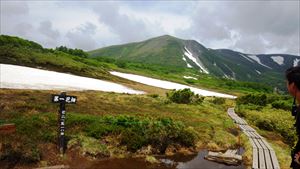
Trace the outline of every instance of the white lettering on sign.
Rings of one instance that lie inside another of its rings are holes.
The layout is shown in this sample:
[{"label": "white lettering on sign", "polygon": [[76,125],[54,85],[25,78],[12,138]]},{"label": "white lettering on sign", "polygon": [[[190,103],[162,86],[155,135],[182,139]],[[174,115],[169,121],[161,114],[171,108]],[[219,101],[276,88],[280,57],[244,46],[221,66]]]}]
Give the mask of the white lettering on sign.
[{"label": "white lettering on sign", "polygon": [[54,102],[58,102],[59,100],[59,96],[54,96]]},{"label": "white lettering on sign", "polygon": [[71,97],[67,96],[69,97],[66,97],[66,102],[70,102],[71,101]]},{"label": "white lettering on sign", "polygon": [[64,132],[62,132],[59,134],[64,135]]},{"label": "white lettering on sign", "polygon": [[76,98],[73,97],[71,100],[71,102],[75,103],[76,102]]},{"label": "white lettering on sign", "polygon": [[63,116],[64,114],[65,116],[65,110],[64,110],[61,112]]},{"label": "white lettering on sign", "polygon": [[61,122],[61,125],[64,125],[64,122]]}]

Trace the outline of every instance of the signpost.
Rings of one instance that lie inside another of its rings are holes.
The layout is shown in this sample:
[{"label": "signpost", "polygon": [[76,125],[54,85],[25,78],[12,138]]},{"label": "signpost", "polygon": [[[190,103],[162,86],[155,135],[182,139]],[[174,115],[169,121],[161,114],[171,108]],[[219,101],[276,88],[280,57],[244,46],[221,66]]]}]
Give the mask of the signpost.
[{"label": "signpost", "polygon": [[66,95],[66,92],[63,92],[59,95],[52,95],[52,102],[55,103],[60,103],[60,106],[58,120],[58,128],[59,126],[58,133],[58,144],[60,153],[63,154],[65,153],[65,121],[66,115],[65,104],[76,104],[77,100],[77,97],[75,96],[70,96]]}]

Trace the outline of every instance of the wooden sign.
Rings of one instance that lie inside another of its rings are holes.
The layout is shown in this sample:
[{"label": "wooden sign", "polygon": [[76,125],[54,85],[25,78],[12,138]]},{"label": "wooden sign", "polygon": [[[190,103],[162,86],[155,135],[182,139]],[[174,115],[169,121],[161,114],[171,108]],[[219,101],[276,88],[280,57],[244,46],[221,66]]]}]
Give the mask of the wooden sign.
[{"label": "wooden sign", "polygon": [[63,154],[65,153],[65,123],[66,115],[65,104],[76,104],[77,100],[77,97],[75,96],[70,96],[66,95],[66,92],[63,92],[59,95],[52,95],[52,102],[55,103],[60,103],[59,115],[58,120],[58,127],[59,125],[58,134],[58,143],[60,152]]}]

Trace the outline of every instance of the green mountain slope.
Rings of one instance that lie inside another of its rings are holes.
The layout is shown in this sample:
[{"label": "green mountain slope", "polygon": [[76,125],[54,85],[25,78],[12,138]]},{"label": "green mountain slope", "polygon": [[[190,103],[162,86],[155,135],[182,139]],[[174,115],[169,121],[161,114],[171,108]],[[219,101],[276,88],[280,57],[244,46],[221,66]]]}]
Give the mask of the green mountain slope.
[{"label": "green mountain slope", "polygon": [[283,72],[289,67],[297,65],[300,65],[300,56],[281,54],[271,54],[267,55],[263,54],[258,55],[246,54],[226,49],[209,49],[194,40],[183,40],[167,35],[154,38],[145,41],[121,45],[107,47],[94,50],[89,52],[91,58],[109,58],[116,61],[133,62],[151,65],[156,65],[165,66],[166,68],[182,70],[181,72],[192,69],[202,73],[224,78],[236,80],[257,82],[261,82],[283,90],[285,89]]},{"label": "green mountain slope", "polygon": [[137,43],[129,43],[131,44],[113,46],[96,50],[89,52],[92,57],[104,56],[111,57],[116,59],[132,61],[144,63],[154,64],[167,65],[184,67],[185,65],[181,58],[182,54],[182,49],[183,47],[182,40],[167,35]]},{"label": "green mountain slope", "polygon": [[8,64],[12,64],[37,68],[37,67],[60,72],[69,72],[74,74],[79,75],[101,79],[113,80],[114,77],[110,75],[106,69],[107,65],[93,60],[73,55],[68,54],[57,50],[43,48],[42,46],[34,42],[15,37],[0,35],[0,63]]}]

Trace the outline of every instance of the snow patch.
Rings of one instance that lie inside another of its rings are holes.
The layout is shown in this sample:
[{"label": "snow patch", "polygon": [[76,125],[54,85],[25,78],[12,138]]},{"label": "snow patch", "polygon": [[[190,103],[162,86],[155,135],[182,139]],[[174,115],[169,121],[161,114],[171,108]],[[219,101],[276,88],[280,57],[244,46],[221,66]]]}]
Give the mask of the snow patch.
[{"label": "snow patch", "polygon": [[297,59],[294,60],[294,64],[293,65],[294,67],[299,65],[300,59],[295,58]]},{"label": "snow patch", "polygon": [[255,70],[260,76],[261,72],[257,70]]},{"label": "snow patch", "polygon": [[272,69],[272,68],[262,63],[261,62],[259,58],[255,55],[249,55],[247,56],[254,60],[261,65],[267,68]]},{"label": "snow patch", "polygon": [[195,93],[204,96],[214,96],[219,97],[230,98],[234,99],[237,97],[231,95],[219,93],[192,87],[185,85],[180,84],[172,82],[161,80],[156,79],[142,76],[138,75],[124,73],[116,72],[110,72],[111,74],[134,81],[148,85],[162,88],[167,89],[180,89],[189,88]]},{"label": "snow patch", "polygon": [[210,73],[206,70],[208,69],[203,68],[205,67],[201,65],[203,64],[200,62],[200,60],[193,56],[191,52],[185,47],[184,48],[185,50],[184,55],[186,56],[196,64],[201,70],[203,72],[207,74],[208,74]]},{"label": "snow patch", "polygon": [[184,58],[184,54],[182,59],[186,62],[188,68],[193,68],[187,61],[185,57]]},{"label": "snow patch", "polygon": [[240,56],[244,57],[244,58],[253,63],[254,63],[254,61],[250,59],[246,56],[242,54],[240,54]]},{"label": "snow patch", "polygon": [[131,89],[122,85],[106,81],[90,78],[72,75],[64,73],[60,73],[52,71],[48,71],[39,69],[20,66],[4,64],[0,64],[0,88],[23,89],[48,90],[68,90],[66,91],[75,90],[97,90],[101,91],[122,93],[139,94],[143,94],[146,92]]},{"label": "snow patch", "polygon": [[279,65],[283,65],[284,61],[284,58],[281,56],[273,56],[271,57],[273,61],[277,63]]},{"label": "snow patch", "polygon": [[199,80],[197,78],[189,76],[182,76],[186,79],[190,79]]}]

